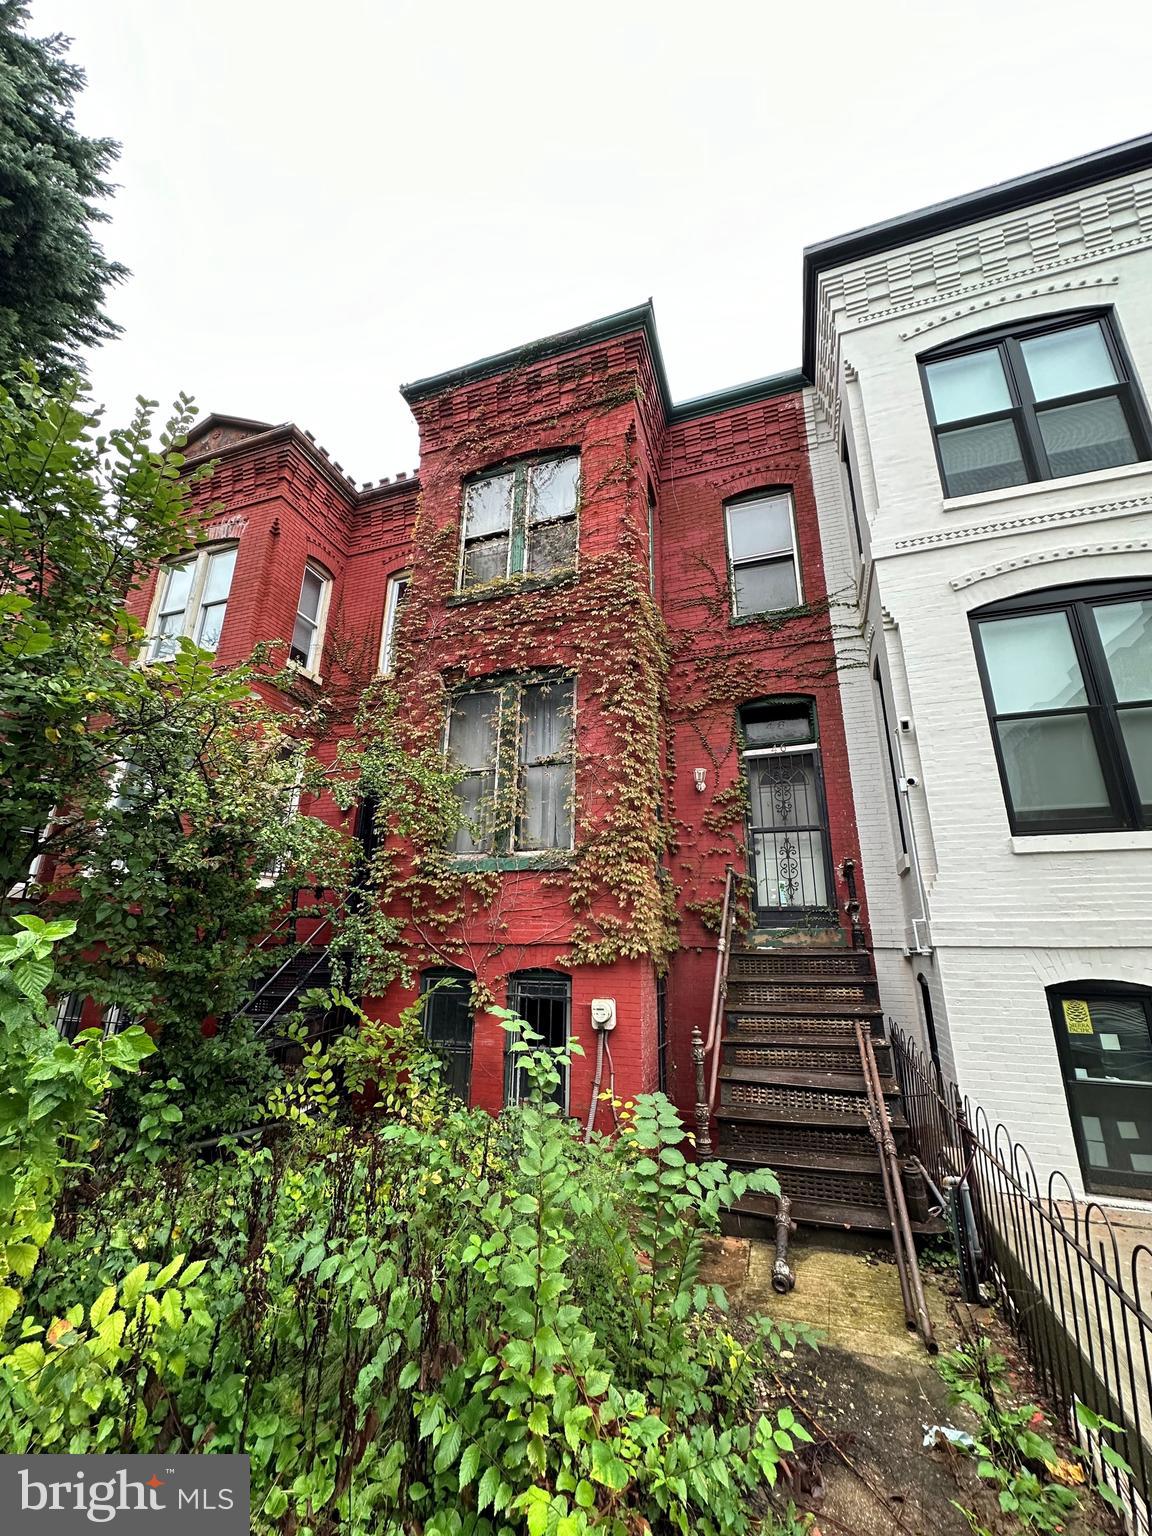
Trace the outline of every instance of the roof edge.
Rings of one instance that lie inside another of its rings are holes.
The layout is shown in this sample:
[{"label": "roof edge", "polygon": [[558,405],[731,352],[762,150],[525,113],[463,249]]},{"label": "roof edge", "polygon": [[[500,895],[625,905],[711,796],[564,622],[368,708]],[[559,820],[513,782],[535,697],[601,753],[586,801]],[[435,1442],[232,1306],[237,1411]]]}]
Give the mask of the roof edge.
[{"label": "roof edge", "polygon": [[670,425],[685,422],[782,395],[801,391],[808,382],[801,371],[794,369],[739,384],[673,404],[669,416]]},{"label": "roof edge", "polygon": [[1134,172],[1152,167],[1152,134],[1147,134],[922,208],[805,247],[803,257],[803,374],[812,380],[815,366],[815,304],[818,278],[822,272],[978,222]]},{"label": "roof edge", "polygon": [[673,409],[657,332],[652,301],[648,299],[642,304],[625,309],[574,328],[544,337],[450,370],[402,385],[399,391],[409,406],[442,392],[504,373],[518,367],[580,349],[636,331],[643,331],[649,346],[666,413],[670,414]]}]

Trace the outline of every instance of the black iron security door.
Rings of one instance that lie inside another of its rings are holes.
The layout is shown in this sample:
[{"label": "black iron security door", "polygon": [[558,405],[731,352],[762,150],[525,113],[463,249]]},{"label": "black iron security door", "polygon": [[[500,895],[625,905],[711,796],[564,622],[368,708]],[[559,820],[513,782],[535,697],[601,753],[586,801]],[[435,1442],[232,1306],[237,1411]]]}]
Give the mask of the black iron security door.
[{"label": "black iron security door", "polygon": [[750,873],[753,889],[753,903],[758,923],[769,927],[808,914],[830,912],[832,889],[826,809],[818,748],[808,746],[746,752],[745,757],[749,785],[750,817],[748,832]]}]

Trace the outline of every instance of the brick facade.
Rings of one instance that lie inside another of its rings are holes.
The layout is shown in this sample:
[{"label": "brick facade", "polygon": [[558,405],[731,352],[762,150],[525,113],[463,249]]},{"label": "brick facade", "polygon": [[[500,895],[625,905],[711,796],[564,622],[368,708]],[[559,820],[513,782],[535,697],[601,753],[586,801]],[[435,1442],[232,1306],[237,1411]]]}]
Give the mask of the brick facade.
[{"label": "brick facade", "polygon": [[[238,556],[218,657],[238,661],[259,641],[285,642],[291,633],[306,562],[314,562],[332,577],[320,677],[297,682],[300,701],[320,690],[354,696],[376,671],[389,577],[413,571],[397,657],[397,685],[414,720],[442,721],[448,684],[556,667],[575,677],[577,854],[612,812],[620,692],[605,675],[653,665],[638,636],[664,630],[652,687],[662,692],[650,765],[671,831],[663,876],[675,888],[680,940],[661,985],[652,954],[574,966],[567,955],[577,924],[628,924],[627,894],[602,885],[585,915],[573,911],[564,869],[539,869],[530,858],[501,872],[497,903],[479,904],[423,959],[464,966],[502,1002],[511,972],[539,967],[571,975],[572,1034],[586,1052],[572,1064],[570,1111],[587,1116],[596,1051],[589,1011],[593,997],[615,999],[618,1025],[610,1037],[612,1082],[619,1098],[655,1088],[660,1080],[686,1108],[693,1100],[690,1031],[706,1027],[715,958],[715,932],[703,919],[719,900],[728,863],[744,868],[743,813],[731,809],[741,764],[736,712],[757,697],[805,695],[816,702],[832,867],[859,858],[814,493],[809,472],[802,392],[797,381],[770,381],[735,396],[675,408],[669,400],[650,310],[646,308],[407,390],[422,438],[419,475],[359,489],[297,428],[210,418],[192,438],[190,458],[212,453],[218,468],[199,493],[219,507],[210,535],[238,541]],[[550,450],[580,453],[579,569],[561,581],[505,583],[480,595],[455,592],[463,486],[478,471]],[[812,611],[786,623],[731,620],[724,503],[749,492],[780,487],[792,492],[804,599]],[[504,1092],[504,1035],[494,1018],[481,1012],[474,1023],[471,1101],[495,1110]],[[830,899],[841,912],[823,920],[826,942],[848,942],[839,872]],[[384,998],[364,1000],[373,1015],[389,1018],[414,995],[396,986]],[[147,621],[154,600],[154,579],[135,595],[133,607]],[[667,1050],[661,1063],[658,995],[665,997]],[[302,809],[335,820],[336,808],[321,802]],[[604,572],[610,572],[614,601],[602,601]],[[649,504],[656,546],[649,549]]]}]

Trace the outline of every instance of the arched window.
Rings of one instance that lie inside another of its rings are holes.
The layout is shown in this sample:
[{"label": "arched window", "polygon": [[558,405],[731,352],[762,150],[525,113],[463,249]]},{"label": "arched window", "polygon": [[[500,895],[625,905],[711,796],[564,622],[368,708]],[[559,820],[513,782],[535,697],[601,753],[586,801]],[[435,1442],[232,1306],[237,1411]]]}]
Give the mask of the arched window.
[{"label": "arched window", "polygon": [[1080,311],[1013,327],[988,330],[920,356],[920,363],[929,416],[933,427],[942,482],[947,496],[963,496],[1038,480],[1088,473],[1149,458],[1149,423],[1110,311]]},{"label": "arched window", "polygon": [[[562,973],[546,969],[531,969],[513,973],[508,981],[508,1005],[541,1039],[538,1049],[562,1050],[568,1046],[571,1018],[571,978]],[[517,1052],[505,1051],[505,1103],[518,1104],[526,1094],[528,1088]],[[551,1096],[563,1111],[568,1107],[568,1068],[559,1063],[561,1080]],[[508,1035],[508,1044],[512,1043],[513,1037]]]},{"label": "arched window", "polygon": [[1064,587],[1028,594],[978,610],[971,616],[982,683],[1012,830],[1017,833],[1101,831],[1152,826],[1152,579]]},{"label": "arched window", "polygon": [[1086,1189],[1100,1193],[1147,1197],[1152,1194],[1152,988],[1119,982],[1092,980],[1065,983],[1047,990],[1075,1139]]},{"label": "arched window", "polygon": [[421,978],[424,1031],[429,1046],[442,1060],[446,1084],[450,1090],[467,1103],[469,1099],[474,1019],[471,998],[474,975],[456,967],[439,967],[423,971]]}]

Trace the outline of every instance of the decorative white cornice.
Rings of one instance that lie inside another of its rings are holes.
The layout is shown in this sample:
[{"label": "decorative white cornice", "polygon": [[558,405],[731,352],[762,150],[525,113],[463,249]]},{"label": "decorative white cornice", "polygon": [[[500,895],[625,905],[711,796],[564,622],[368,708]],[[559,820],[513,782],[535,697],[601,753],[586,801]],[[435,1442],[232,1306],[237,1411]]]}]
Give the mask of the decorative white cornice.
[{"label": "decorative white cornice", "polygon": [[1134,515],[1152,510],[1152,492],[1075,507],[1065,507],[1043,512],[1008,517],[992,522],[949,528],[895,540],[891,548],[895,554],[943,545],[968,543],[1005,536],[1025,530],[1061,526],[1081,522]]},{"label": "decorative white cornice", "polygon": [[[1100,274],[1093,278],[1067,279],[1063,281],[1035,285],[1029,288],[1016,288],[927,317],[920,324],[899,333],[900,341],[907,341],[957,319],[990,310],[999,305],[1060,293],[1073,292],[1095,287],[1116,285],[1119,281],[1118,274]],[[869,317],[868,325],[891,316],[895,311]],[[991,284],[981,284],[965,292],[973,292],[987,288]]]},{"label": "decorative white cornice", "polygon": [[1039,550],[1008,560],[995,563],[952,578],[949,583],[953,590],[958,591],[984,580],[1018,569],[1083,557],[1144,551],[1152,549],[1152,536],[1140,539],[1092,543]]},{"label": "decorative white cornice", "polygon": [[[1023,298],[1108,285],[1114,278],[1061,279],[1061,275],[1152,248],[1152,177],[1145,174],[1016,211],[990,223],[962,228],[932,242],[904,247],[819,276],[817,295],[815,385],[829,402],[836,396],[839,346],[842,333],[900,316],[946,307],[946,313],[932,324]],[[907,327],[906,338],[928,326]]]}]

